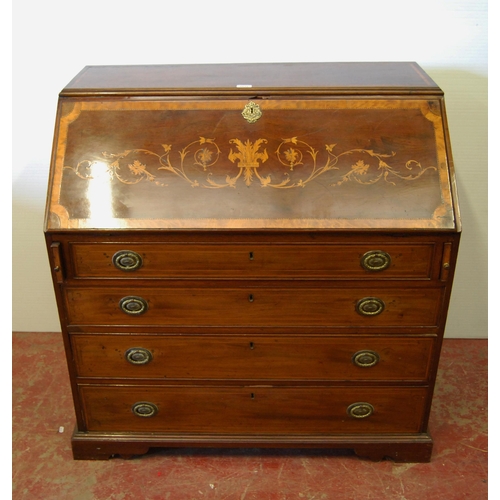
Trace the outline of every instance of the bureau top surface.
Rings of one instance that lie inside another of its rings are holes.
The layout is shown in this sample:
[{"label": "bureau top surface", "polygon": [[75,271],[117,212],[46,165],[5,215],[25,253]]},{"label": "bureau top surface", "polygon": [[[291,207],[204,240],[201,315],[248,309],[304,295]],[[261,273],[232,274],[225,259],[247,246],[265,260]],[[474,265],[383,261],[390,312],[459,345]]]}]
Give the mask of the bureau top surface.
[{"label": "bureau top surface", "polygon": [[[62,93],[59,100],[46,211],[45,230],[128,229],[294,229],[460,230],[454,177],[442,92],[415,63],[311,64],[117,67],[87,67]],[[153,89],[196,89],[200,92],[159,92]],[[119,89],[137,89],[121,96]],[[237,88],[234,95],[222,89]],[[393,86],[394,94],[383,92]],[[274,89],[267,93],[258,89]]]},{"label": "bureau top surface", "polygon": [[377,62],[355,63],[345,62],[343,63],[276,63],[173,65],[159,65],[87,66],[66,86],[60,95],[117,94],[162,94],[222,92],[231,93],[248,93],[249,89],[261,92],[288,93],[299,92],[305,89],[309,92],[346,93],[374,89],[378,92],[407,92],[416,90],[436,92],[441,90],[422,69],[418,64],[411,62]]}]

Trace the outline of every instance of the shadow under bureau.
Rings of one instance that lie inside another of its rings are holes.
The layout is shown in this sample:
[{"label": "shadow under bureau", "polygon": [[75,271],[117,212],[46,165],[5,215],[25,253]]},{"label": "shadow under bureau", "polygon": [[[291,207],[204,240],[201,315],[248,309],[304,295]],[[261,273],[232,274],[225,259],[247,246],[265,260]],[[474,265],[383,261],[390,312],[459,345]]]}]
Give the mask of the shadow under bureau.
[{"label": "shadow under bureau", "polygon": [[75,459],[102,459],[146,453],[150,447],[207,446],[351,448],[362,457],[400,461],[430,461],[432,442],[427,427],[460,236],[460,224],[443,93],[416,63],[265,64],[87,67],[60,93],[48,192],[45,234],[65,346],[77,420],[72,442]]}]

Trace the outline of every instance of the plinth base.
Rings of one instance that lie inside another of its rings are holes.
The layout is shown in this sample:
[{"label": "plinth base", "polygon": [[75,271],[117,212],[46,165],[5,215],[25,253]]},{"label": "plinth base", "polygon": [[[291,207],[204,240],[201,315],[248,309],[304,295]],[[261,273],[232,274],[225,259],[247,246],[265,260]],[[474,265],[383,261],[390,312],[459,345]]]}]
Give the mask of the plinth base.
[{"label": "plinth base", "polygon": [[324,435],[225,435],[203,434],[150,434],[130,433],[126,434],[114,433],[86,433],[75,431],[72,438],[73,455],[75,460],[105,460],[115,456],[126,458],[146,454],[150,448],[196,447],[227,448],[312,448],[352,449],[357,456],[374,461],[389,459],[397,463],[420,462],[429,462],[431,457],[433,442],[428,433],[399,435],[393,434],[381,435],[344,435],[340,436]]}]

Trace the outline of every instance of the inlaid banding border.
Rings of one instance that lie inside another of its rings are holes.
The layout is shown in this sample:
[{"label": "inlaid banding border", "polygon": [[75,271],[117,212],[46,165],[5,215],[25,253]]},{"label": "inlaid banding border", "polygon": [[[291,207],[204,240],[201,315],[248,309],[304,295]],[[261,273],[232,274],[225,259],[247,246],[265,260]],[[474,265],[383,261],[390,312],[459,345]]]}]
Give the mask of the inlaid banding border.
[{"label": "inlaid banding border", "polygon": [[70,99],[61,101],[59,110],[60,122],[55,146],[56,150],[54,158],[53,173],[46,223],[46,229],[128,229],[132,228],[169,229],[217,229],[221,228],[242,229],[273,228],[280,229],[370,229],[396,228],[429,229],[435,228],[454,229],[455,225],[447,157],[445,135],[441,113],[441,99],[384,99],[340,98],[338,99],[265,99],[258,102],[264,114],[266,110],[391,109],[419,109],[424,117],[433,123],[439,176],[440,180],[441,204],[437,206],[431,218],[406,219],[348,218],[314,219],[306,218],[246,219],[236,218],[230,219],[202,218],[170,219],[166,218],[150,219],[107,219],[101,224],[98,219],[72,219],[60,200],[65,153],[68,136],[69,125],[76,120],[82,111],[185,110],[237,110],[241,113],[242,99],[224,100],[190,100],[174,101],[166,99],[145,100],[141,99],[103,101],[99,100],[77,101]]}]

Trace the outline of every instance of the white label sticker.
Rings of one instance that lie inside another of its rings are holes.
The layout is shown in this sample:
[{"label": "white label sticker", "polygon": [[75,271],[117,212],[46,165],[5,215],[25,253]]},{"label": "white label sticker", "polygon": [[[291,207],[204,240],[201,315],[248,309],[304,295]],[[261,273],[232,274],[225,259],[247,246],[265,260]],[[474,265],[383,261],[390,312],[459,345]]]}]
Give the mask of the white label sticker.
[{"label": "white label sticker", "polygon": [[250,84],[239,84],[235,86],[238,88],[252,88],[252,85]]}]

